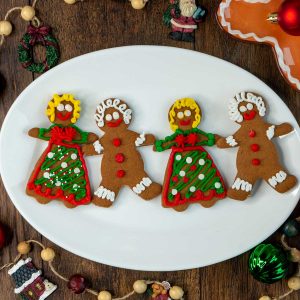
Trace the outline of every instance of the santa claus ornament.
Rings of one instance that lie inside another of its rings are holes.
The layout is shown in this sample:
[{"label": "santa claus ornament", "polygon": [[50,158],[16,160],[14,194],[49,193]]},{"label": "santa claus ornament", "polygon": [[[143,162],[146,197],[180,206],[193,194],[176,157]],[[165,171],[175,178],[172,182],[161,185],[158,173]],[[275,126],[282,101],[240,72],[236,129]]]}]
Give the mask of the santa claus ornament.
[{"label": "santa claus ornament", "polygon": [[170,0],[170,4],[168,8],[165,12],[163,16],[163,21],[168,27],[172,28],[172,32],[170,32],[169,37],[174,40],[189,42],[194,42],[194,31],[198,28],[198,24],[204,21],[207,14],[207,10],[202,6],[198,6],[195,0]]},{"label": "santa claus ornament", "polygon": [[300,0],[250,0],[222,0],[218,10],[218,20],[220,25],[223,29],[234,37],[243,40],[271,45],[281,73],[290,85],[295,89],[300,90],[300,54],[299,50],[300,46]]}]

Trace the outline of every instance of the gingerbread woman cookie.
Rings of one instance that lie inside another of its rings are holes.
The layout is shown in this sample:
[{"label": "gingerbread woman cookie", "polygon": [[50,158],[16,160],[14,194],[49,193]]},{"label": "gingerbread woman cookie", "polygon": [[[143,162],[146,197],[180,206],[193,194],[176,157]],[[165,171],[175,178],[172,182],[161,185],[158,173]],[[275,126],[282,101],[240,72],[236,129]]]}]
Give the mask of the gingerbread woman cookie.
[{"label": "gingerbread woman cookie", "polygon": [[54,95],[52,100],[49,101],[46,114],[52,124],[48,129],[44,128],[33,128],[27,133],[32,137],[48,141],[48,146],[39,159],[31,175],[25,192],[30,196],[34,197],[39,203],[45,204],[55,199],[62,200],[66,207],[71,208],[76,206],[90,203],[91,199],[91,194],[88,173],[83,156],[80,145],[87,144],[95,142],[98,138],[95,134],[82,131],[78,127],[74,125],[80,116],[80,101],[75,99],[73,95],[66,94],[62,95]]},{"label": "gingerbread woman cookie", "polygon": [[128,129],[132,116],[132,111],[124,101],[119,99],[111,98],[105,100],[98,105],[95,116],[96,123],[100,130],[104,132],[104,135],[92,145],[85,146],[83,150],[86,155],[90,155],[103,154],[101,166],[102,181],[99,187],[95,192],[92,201],[96,205],[104,207],[110,207],[114,202],[122,186],[128,186],[139,196],[145,200],[149,200],[158,196],[161,192],[161,185],[152,181],[148,175],[144,170],[144,165],[143,160],[140,154],[137,150],[137,147],[152,145],[155,141],[155,137],[150,134],[139,134]]},{"label": "gingerbread woman cookie", "polygon": [[276,148],[272,141],[273,138],[288,134],[293,131],[293,127],[289,124],[285,123],[278,125],[270,124],[263,119],[266,113],[266,108],[265,103],[262,97],[248,92],[241,92],[232,99],[229,106],[229,115],[231,120],[236,122],[240,125],[240,129],[232,135],[218,140],[217,147],[224,148],[239,147],[236,164],[237,168],[237,174],[234,182],[232,186],[228,191],[227,195],[231,198],[238,200],[244,200],[250,195],[254,185],[259,179],[263,179],[274,189],[281,194],[291,189],[296,185],[297,181],[296,177],[289,174],[281,165]]},{"label": "gingerbread woman cookie", "polygon": [[198,203],[205,207],[212,207],[217,201],[226,197],[226,188],[222,177],[211,157],[202,146],[213,146],[218,136],[203,131],[197,128],[201,120],[201,111],[199,106],[194,99],[188,98],[183,98],[175,102],[170,109],[168,115],[171,129],[176,132],[162,140],[156,141],[154,150],[161,152],[168,149],[172,149],[165,176],[162,194],[162,205],[167,208],[172,208],[178,211],[184,211],[192,203]]}]

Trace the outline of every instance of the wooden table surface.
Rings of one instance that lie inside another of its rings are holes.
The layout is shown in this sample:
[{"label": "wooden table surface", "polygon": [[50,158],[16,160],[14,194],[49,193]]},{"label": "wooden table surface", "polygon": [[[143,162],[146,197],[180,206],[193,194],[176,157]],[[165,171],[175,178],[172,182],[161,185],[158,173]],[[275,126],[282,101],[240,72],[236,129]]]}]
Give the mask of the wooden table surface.
[{"label": "wooden table surface", "polygon": [[[87,0],[72,6],[65,4],[63,0],[40,0],[37,6],[39,18],[53,27],[55,36],[59,39],[61,50],[61,62],[85,53],[111,47],[138,44],[165,45],[191,49],[225,59],[247,70],[261,79],[281,96],[299,121],[300,117],[300,94],[290,88],[278,71],[272,51],[268,46],[240,42],[232,38],[221,30],[216,21],[215,14],[219,0],[201,0],[209,10],[209,16],[206,22],[197,30],[195,43],[181,43],[167,39],[168,29],[162,25],[162,13],[168,4],[168,0],[150,0],[146,8],[140,11],[135,11],[126,0]],[[1,181],[0,191],[1,197],[0,219],[12,229],[14,234],[11,244],[1,252],[1,264],[10,261],[15,255],[17,242],[31,238],[38,240],[56,249],[57,255],[56,264],[60,272],[67,275],[81,273],[91,280],[95,289],[108,289],[115,295],[123,295],[131,290],[133,282],[137,279],[149,279],[167,280],[183,287],[186,292],[186,300],[217,300],[221,299],[236,300],[254,300],[265,294],[276,295],[286,291],[286,280],[272,285],[263,285],[253,279],[249,274],[247,268],[248,253],[228,261],[204,268],[177,272],[140,272],[121,269],[95,263],[72,254],[56,246],[42,236],[23,219],[11,202]],[[37,77],[20,67],[17,57],[17,45],[28,24],[13,14],[14,32],[6,41],[0,52],[0,73],[1,77],[0,94],[0,112],[1,124],[14,99]],[[41,263],[38,250],[32,256],[36,265],[43,268],[47,277],[59,285],[59,289],[48,299],[97,299],[93,296],[85,294],[79,296],[71,294],[64,284],[52,274],[47,265]],[[12,281],[3,270],[0,274],[0,299],[6,300],[15,299]],[[0,20],[7,10],[14,6],[28,5],[32,1],[20,0],[0,0]],[[300,295],[296,293],[287,299],[300,299]],[[135,296],[131,299],[146,299],[142,296]],[[300,215],[299,205],[294,214]]]}]

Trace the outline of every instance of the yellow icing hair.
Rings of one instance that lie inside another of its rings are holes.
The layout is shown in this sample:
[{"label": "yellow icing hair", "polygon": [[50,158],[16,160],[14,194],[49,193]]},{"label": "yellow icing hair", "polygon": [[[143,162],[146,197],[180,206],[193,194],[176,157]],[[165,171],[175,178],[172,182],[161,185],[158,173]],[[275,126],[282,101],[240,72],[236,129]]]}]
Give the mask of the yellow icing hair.
[{"label": "yellow icing hair", "polygon": [[176,117],[175,109],[179,109],[183,107],[186,107],[192,109],[190,110],[195,110],[195,120],[192,124],[192,127],[195,128],[199,125],[201,118],[201,111],[199,106],[194,99],[190,98],[183,98],[176,101],[175,102],[171,108],[169,112],[169,118],[170,126],[173,131],[175,131],[178,127],[175,123],[175,115]]},{"label": "yellow icing hair", "polygon": [[64,94],[61,96],[55,94],[52,99],[48,102],[48,106],[46,110],[46,114],[49,118],[51,122],[54,122],[55,118],[55,108],[63,101],[68,101],[72,103],[74,107],[73,111],[73,115],[71,121],[74,124],[80,116],[80,112],[81,110],[80,105],[80,101],[75,99],[74,100],[74,95],[70,94]]}]

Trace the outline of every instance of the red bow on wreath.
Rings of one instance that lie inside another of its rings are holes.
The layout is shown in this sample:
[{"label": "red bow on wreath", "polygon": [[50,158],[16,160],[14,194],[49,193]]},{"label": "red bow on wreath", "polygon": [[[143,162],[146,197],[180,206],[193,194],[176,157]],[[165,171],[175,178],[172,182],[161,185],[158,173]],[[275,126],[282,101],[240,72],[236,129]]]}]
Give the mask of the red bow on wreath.
[{"label": "red bow on wreath", "polygon": [[32,25],[29,25],[27,31],[27,32],[31,37],[29,44],[34,45],[38,42],[44,43],[44,37],[47,35],[51,32],[51,28],[48,26],[44,26],[36,27]]}]

